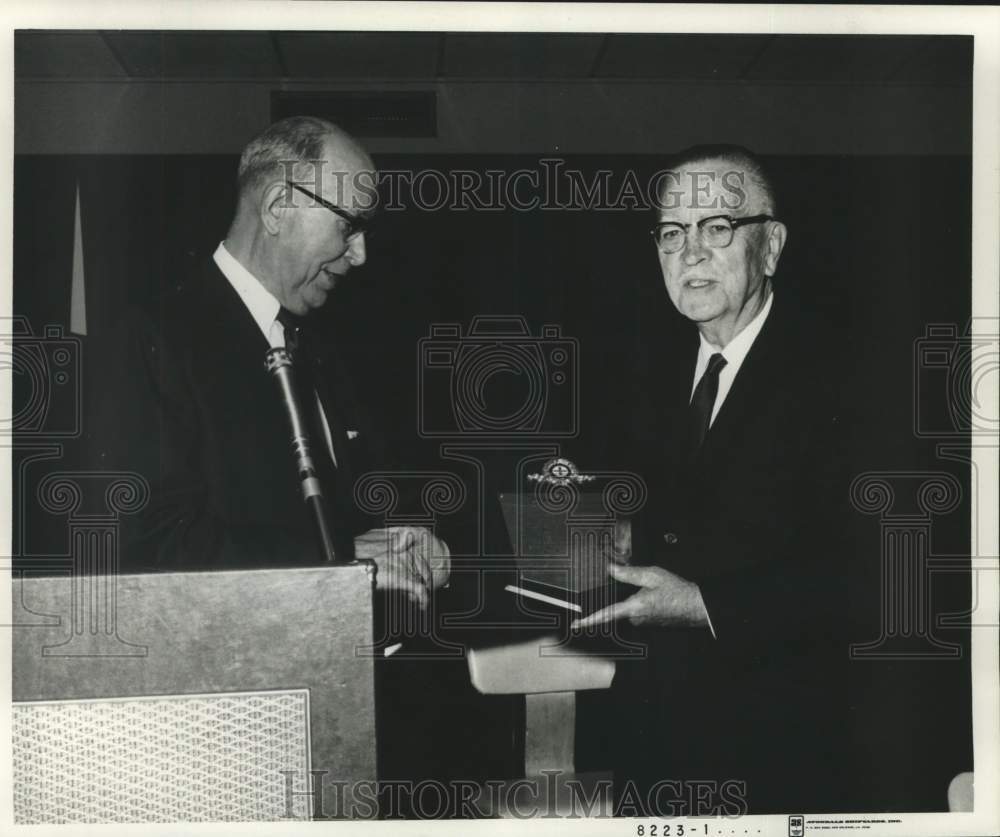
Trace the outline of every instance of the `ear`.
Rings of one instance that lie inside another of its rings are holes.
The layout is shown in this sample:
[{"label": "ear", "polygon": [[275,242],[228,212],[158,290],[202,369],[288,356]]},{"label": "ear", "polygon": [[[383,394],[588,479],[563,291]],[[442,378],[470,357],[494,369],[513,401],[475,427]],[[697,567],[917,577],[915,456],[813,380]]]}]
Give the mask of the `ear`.
[{"label": "ear", "polygon": [[783,223],[776,221],[771,223],[763,248],[764,258],[764,276],[773,277],[776,272],[779,260],[787,239],[787,228]]},{"label": "ear", "polygon": [[291,189],[283,182],[278,181],[271,184],[263,190],[260,197],[259,210],[262,225],[272,235],[278,233],[285,222],[286,212],[294,206]]}]

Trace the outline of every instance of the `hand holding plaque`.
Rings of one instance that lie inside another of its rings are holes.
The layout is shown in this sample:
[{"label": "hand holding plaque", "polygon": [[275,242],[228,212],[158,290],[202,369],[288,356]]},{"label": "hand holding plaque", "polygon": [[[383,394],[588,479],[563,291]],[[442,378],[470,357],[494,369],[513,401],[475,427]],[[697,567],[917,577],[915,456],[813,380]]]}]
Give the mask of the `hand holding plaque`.
[{"label": "hand holding plaque", "polygon": [[698,585],[679,576],[659,566],[635,567],[608,562],[608,574],[617,581],[640,588],[637,592],[622,601],[614,603],[582,619],[575,620],[571,625],[571,629],[580,630],[620,619],[627,619],[635,626],[689,627],[708,627],[708,616]]}]

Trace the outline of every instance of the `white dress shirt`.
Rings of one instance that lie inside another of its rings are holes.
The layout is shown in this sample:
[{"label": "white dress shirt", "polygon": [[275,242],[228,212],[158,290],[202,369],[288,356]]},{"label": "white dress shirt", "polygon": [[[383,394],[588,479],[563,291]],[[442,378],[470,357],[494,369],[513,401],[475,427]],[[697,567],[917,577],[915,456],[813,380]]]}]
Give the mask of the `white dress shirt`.
[{"label": "white dress shirt", "polygon": [[[225,247],[221,241],[213,255],[215,263],[237,293],[272,348],[285,348],[285,338],[284,327],[277,317],[281,307],[280,302],[264,287],[262,283],[231,255]],[[335,466],[337,462],[333,444],[332,435],[326,415],[318,395],[314,390],[324,435],[328,451]]]},{"label": "white dress shirt", "polygon": [[772,306],[773,292],[768,294],[767,299],[761,309],[751,322],[744,327],[729,343],[725,348],[720,348],[710,343],[704,336],[700,334],[700,344],[691,391],[691,397],[706,369],[710,358],[713,354],[721,353],[727,362],[719,372],[717,393],[710,419],[709,426],[713,423],[732,386],[736,376],[746,356],[764,324]]}]

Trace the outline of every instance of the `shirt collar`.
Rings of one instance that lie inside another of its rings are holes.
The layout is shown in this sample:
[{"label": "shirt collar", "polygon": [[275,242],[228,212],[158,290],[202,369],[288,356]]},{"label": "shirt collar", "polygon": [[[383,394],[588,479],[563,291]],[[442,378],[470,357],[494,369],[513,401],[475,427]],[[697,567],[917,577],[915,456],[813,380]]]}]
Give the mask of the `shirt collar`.
[{"label": "shirt collar", "polygon": [[269,338],[271,328],[281,307],[279,301],[265,288],[261,282],[231,255],[221,241],[213,255],[215,263],[234,289],[250,313],[265,337]]},{"label": "shirt collar", "polygon": [[757,314],[740,333],[735,336],[723,350],[707,341],[702,333],[698,332],[700,343],[698,350],[698,358],[695,364],[695,384],[700,379],[702,374],[708,366],[708,359],[719,351],[726,360],[726,365],[721,369],[720,378],[731,381],[739,371],[750,349],[764,325],[767,316],[771,311],[771,304],[774,300],[774,292],[772,291]]},{"label": "shirt collar", "polygon": [[699,332],[700,342],[698,364],[699,368],[704,368],[712,354],[721,353],[727,362],[725,371],[734,375],[741,365],[762,328],[771,309],[773,300],[773,291],[768,294],[767,299],[759,312],[727,345],[723,350],[712,344]]}]

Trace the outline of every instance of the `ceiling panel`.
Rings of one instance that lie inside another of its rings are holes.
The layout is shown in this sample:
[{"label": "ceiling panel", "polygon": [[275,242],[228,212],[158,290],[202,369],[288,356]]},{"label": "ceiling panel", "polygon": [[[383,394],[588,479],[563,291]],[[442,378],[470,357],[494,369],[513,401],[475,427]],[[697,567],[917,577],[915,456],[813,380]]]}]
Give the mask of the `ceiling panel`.
[{"label": "ceiling panel", "polygon": [[805,36],[744,35],[342,32],[264,32],[18,31],[15,36],[15,71],[18,78],[100,79],[128,76],[151,79],[261,79],[356,80],[497,79],[528,80],[592,78],[625,79],[659,79],[823,83],[970,84],[972,38],[961,36]]},{"label": "ceiling panel", "polygon": [[433,33],[300,33],[282,32],[275,35],[284,66],[290,77],[334,79],[340,78],[411,79],[433,78],[437,68],[441,36]]},{"label": "ceiling panel", "polygon": [[718,36],[714,35],[645,35],[611,35],[601,61],[595,72],[596,76],[612,78],[714,79],[735,80],[769,40],[769,36],[747,35]]},{"label": "ceiling panel", "polygon": [[771,39],[763,51],[748,69],[744,77],[749,80],[772,81],[806,81],[826,83],[883,83],[922,46],[924,38],[909,36],[790,36]]},{"label": "ceiling panel", "polygon": [[101,35],[95,32],[22,32],[15,32],[15,77],[58,78],[91,78],[124,77],[126,73],[106,44]]},{"label": "ceiling panel", "polygon": [[602,35],[530,34],[511,36],[500,34],[449,34],[445,36],[441,74],[449,78],[510,78],[527,80],[557,78],[585,78],[589,76],[606,37]]},{"label": "ceiling panel", "polygon": [[145,78],[243,78],[276,77],[282,75],[269,32],[109,32],[105,35],[131,76]]}]

